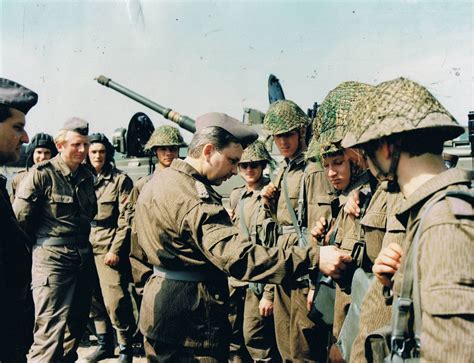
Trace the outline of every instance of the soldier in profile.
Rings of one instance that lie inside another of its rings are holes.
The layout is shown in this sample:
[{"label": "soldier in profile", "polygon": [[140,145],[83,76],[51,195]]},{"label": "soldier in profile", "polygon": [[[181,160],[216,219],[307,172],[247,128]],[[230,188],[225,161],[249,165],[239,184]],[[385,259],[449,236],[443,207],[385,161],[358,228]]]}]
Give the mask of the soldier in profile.
[{"label": "soldier in profile", "polygon": [[[25,362],[27,352],[31,343],[31,326],[27,320],[30,296],[31,268],[31,257],[27,235],[20,229],[14,214],[6,188],[7,178],[0,174],[0,219],[1,223],[0,246],[0,362]],[[38,96],[35,92],[9,79],[0,78],[0,165],[17,161],[20,156],[21,145],[29,141],[28,135],[25,130],[25,116],[37,102]]]},{"label": "soldier in profile", "polygon": [[318,268],[328,275],[337,276],[351,257],[332,246],[302,248],[293,246],[285,250],[281,248],[269,248],[240,240],[238,229],[232,225],[230,218],[221,202],[221,198],[211,186],[220,184],[237,173],[237,166],[244,148],[257,139],[257,135],[253,130],[227,115],[220,113],[208,113],[196,119],[196,132],[189,146],[188,156],[185,160],[175,159],[169,167],[153,177],[144,187],[136,205],[136,219],[139,243],[154,268],[154,275],[146,281],[141,309],[140,328],[145,338],[145,348],[148,360],[155,362],[167,362],[205,360],[211,362],[222,362],[228,360],[230,326],[227,319],[228,289],[227,274],[243,281],[247,280],[277,283],[306,274],[311,269]]},{"label": "soldier in profile", "polygon": [[13,203],[14,210],[21,227],[27,232],[33,243],[32,291],[35,309],[34,339],[27,359],[32,362],[74,362],[77,358],[77,348],[85,328],[90,308],[95,271],[91,246],[89,242],[90,224],[97,211],[92,172],[83,164],[89,147],[88,134],[88,123],[84,120],[75,117],[68,120],[54,138],[59,153],[56,157],[38,164],[25,177]]},{"label": "soldier in profile", "polygon": [[98,278],[93,297],[90,316],[93,318],[98,342],[97,350],[84,359],[88,362],[96,362],[103,359],[114,357],[115,344],[113,331],[109,330],[109,318],[115,331],[119,348],[119,362],[132,362],[133,356],[133,340],[137,324],[134,314],[132,297],[129,288],[131,280],[129,255],[130,249],[130,227],[131,209],[129,201],[129,196],[133,186],[133,182],[126,174],[115,167],[114,160],[114,148],[105,135],[100,133],[96,133],[89,136],[90,145],[86,162],[96,174],[95,189],[97,200],[97,214],[91,224],[90,241],[92,245]]},{"label": "soldier in profile", "polygon": [[[349,131],[341,143],[343,147],[361,147],[367,156],[370,170],[379,180],[388,182],[388,191],[393,192],[401,191],[405,199],[398,209],[396,217],[406,228],[406,237],[401,246],[393,242],[382,249],[374,264],[373,271],[379,280],[393,295],[392,318],[392,345],[389,349],[391,359],[419,359],[423,361],[437,361],[450,362],[473,361],[474,357],[473,341],[474,337],[473,313],[474,285],[473,202],[470,175],[465,171],[457,168],[447,169],[442,156],[443,143],[460,135],[464,131],[451,114],[422,86],[404,78],[398,78],[378,85],[355,105],[356,110],[348,119]],[[366,347],[375,349],[365,355],[384,359],[382,346],[378,340],[367,340]]]},{"label": "soldier in profile", "polygon": [[51,135],[43,133],[39,133],[34,135],[29,145],[28,145],[26,153],[27,153],[26,168],[18,171],[12,181],[12,202],[13,202],[16,192],[21,182],[25,177],[29,169],[34,165],[43,161],[48,160],[57,155],[57,150],[53,138]]}]

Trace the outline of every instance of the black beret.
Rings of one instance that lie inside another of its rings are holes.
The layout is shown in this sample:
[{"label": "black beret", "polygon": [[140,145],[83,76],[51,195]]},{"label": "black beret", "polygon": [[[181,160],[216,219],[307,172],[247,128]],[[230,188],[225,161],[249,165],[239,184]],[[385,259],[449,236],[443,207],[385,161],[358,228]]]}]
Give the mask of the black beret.
[{"label": "black beret", "polygon": [[5,78],[0,78],[0,104],[8,107],[16,109],[20,111],[25,114],[37,103],[38,99],[38,95],[31,90],[15,82]]},{"label": "black beret", "polygon": [[73,131],[82,135],[87,136],[89,131],[89,127],[88,122],[80,118],[76,117],[72,117],[65,122],[62,128],[62,130]]},{"label": "black beret", "polygon": [[238,120],[226,114],[222,113],[212,112],[199,116],[196,120],[196,131],[200,132],[199,131],[207,127],[219,127],[223,129],[229,133],[236,138],[243,148],[255,141],[258,137],[258,134],[250,127],[244,124]]}]

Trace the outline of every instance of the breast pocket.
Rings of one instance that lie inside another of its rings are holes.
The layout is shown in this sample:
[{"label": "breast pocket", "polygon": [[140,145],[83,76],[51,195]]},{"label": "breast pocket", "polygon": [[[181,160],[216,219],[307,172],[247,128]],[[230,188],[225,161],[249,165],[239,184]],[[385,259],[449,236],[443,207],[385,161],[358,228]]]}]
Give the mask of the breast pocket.
[{"label": "breast pocket", "polygon": [[113,216],[114,213],[116,208],[116,200],[117,199],[112,196],[108,196],[100,199],[97,204],[98,206],[97,216],[96,220],[103,220]]},{"label": "breast pocket", "polygon": [[52,193],[51,196],[51,206],[52,214],[56,217],[63,217],[72,215],[74,212],[74,205],[73,207],[74,200],[73,196],[68,195],[56,194]]}]

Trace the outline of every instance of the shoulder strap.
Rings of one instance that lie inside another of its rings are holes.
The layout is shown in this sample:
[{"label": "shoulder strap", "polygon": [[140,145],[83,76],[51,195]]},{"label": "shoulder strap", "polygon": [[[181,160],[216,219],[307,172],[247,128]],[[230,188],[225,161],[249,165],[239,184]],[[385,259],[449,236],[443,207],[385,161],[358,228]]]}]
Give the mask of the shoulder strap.
[{"label": "shoulder strap", "polygon": [[[406,358],[412,348],[414,348],[414,355],[419,357],[420,349],[420,343],[422,324],[421,298],[418,279],[418,253],[420,236],[423,231],[424,223],[428,214],[437,203],[447,197],[452,197],[462,199],[471,203],[471,206],[474,202],[474,195],[471,191],[467,192],[463,191],[446,191],[434,199],[426,206],[419,223],[412,243],[409,248],[405,262],[401,293],[393,309],[391,344],[391,355],[397,355],[402,358]],[[414,316],[414,337],[409,331],[409,321],[412,307]],[[415,347],[410,347],[410,341],[414,339]]]},{"label": "shoulder strap", "polygon": [[245,223],[244,216],[244,201],[243,197],[246,191],[245,187],[241,192],[238,203],[239,217],[239,226],[242,233],[247,240],[250,236],[249,231]]},{"label": "shoulder strap", "polygon": [[306,173],[306,165],[300,182],[300,186],[298,204],[298,219],[294,210],[289,197],[287,182],[287,176],[291,166],[291,161],[285,170],[282,179],[282,187],[284,194],[286,206],[292,220],[292,223],[299,240],[299,244],[303,247],[307,246],[306,236],[304,236],[301,230],[302,224],[302,216],[304,201],[304,181]]}]

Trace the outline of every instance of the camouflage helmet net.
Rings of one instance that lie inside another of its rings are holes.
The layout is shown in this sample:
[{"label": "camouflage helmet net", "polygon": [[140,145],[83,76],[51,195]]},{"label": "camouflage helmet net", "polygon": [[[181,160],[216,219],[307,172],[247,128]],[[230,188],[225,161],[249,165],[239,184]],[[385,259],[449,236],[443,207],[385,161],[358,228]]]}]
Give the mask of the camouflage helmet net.
[{"label": "camouflage helmet net", "polygon": [[317,158],[326,156],[342,150],[340,143],[345,135],[347,127],[347,119],[349,114],[354,111],[353,107],[355,103],[360,97],[364,97],[373,86],[359,82],[350,81],[339,84],[336,88],[329,92],[319,108],[313,123],[314,134],[306,153],[307,157],[313,157]]},{"label": "camouflage helmet net", "polygon": [[295,103],[289,100],[280,100],[271,104],[264,118],[264,128],[273,135],[283,134],[293,130],[308,126],[310,122],[310,120],[301,108]]},{"label": "camouflage helmet net", "polygon": [[183,139],[178,129],[175,127],[167,125],[162,125],[156,129],[153,133],[145,146],[145,150],[151,150],[155,147],[166,146],[178,146],[176,147],[187,146]]},{"label": "camouflage helmet net", "polygon": [[381,83],[372,89],[367,96],[358,100],[354,106],[354,112],[348,116],[348,131],[342,142],[342,147],[351,147],[394,134],[423,129],[439,130],[439,134],[443,140],[448,140],[456,137],[463,133],[464,129],[458,124],[454,118],[436,99],[426,88],[414,82],[404,78],[399,78]]},{"label": "camouflage helmet net", "polygon": [[244,151],[239,162],[240,163],[246,162],[265,161],[273,165],[275,162],[266,148],[264,142],[257,140],[248,146]]}]

